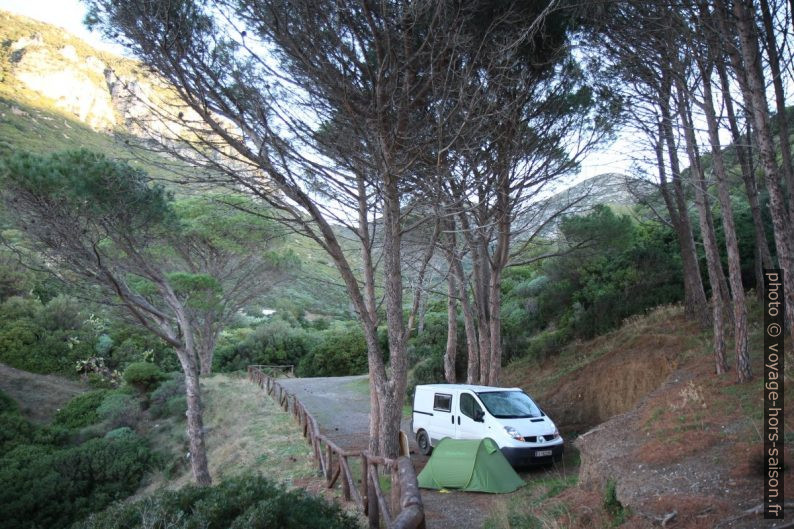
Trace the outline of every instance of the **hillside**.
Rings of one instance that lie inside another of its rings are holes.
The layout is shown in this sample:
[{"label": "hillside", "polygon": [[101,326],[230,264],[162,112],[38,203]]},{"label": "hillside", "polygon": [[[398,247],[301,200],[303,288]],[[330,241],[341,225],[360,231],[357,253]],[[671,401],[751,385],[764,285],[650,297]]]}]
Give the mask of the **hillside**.
[{"label": "hillside", "polygon": [[0,363],[0,391],[5,392],[19,404],[21,413],[33,422],[40,423],[46,423],[52,420],[56,412],[72,398],[90,389],[84,385],[55,375],[40,375],[13,368]]},{"label": "hillside", "polygon": [[[180,134],[180,125],[173,122],[163,123],[149,108],[150,104],[169,99],[167,89],[135,61],[96,49],[59,28],[0,10],[0,147],[0,155],[21,150],[37,153],[83,148],[103,153],[116,160],[124,160],[144,170],[153,178],[166,182],[173,181],[177,174],[191,170],[187,164],[140,147],[154,134]],[[349,317],[346,295],[335,268],[322,257],[322,251],[313,242],[298,236],[291,236],[287,244],[302,260],[301,276],[312,280],[280,285],[266,301],[282,309],[338,317]],[[351,240],[344,239],[351,253],[356,256],[357,249]]]},{"label": "hillside", "polygon": [[[568,447],[579,451],[581,462],[578,481],[561,485],[553,472],[534,487],[553,499],[530,507],[524,502],[514,502],[496,513],[495,527],[515,527],[504,518],[522,516],[546,522],[546,526],[574,528],[614,525],[625,527],[657,527],[665,517],[675,512],[669,527],[703,528],[722,527],[757,528],[761,522],[757,515],[746,512],[760,505],[763,493],[761,444],[763,401],[761,396],[763,368],[760,325],[753,323],[751,336],[752,368],[757,377],[750,384],[736,385],[733,370],[722,376],[714,375],[709,336],[686,319],[680,306],[660,307],[646,316],[632,317],[619,329],[589,341],[575,343],[543,361],[520,360],[504,368],[504,385],[518,385],[534,396],[555,421],[570,442]],[[788,410],[785,416],[788,460],[792,455],[794,413]],[[610,496],[622,506],[610,515],[603,505]],[[789,345],[786,378],[791,382],[792,349]],[[786,487],[794,487],[794,476],[790,471],[785,474]],[[757,305],[751,312],[751,322],[761,321]],[[790,384],[785,394],[790,400],[794,394]]]},{"label": "hillside", "polygon": [[39,153],[82,147],[105,153],[113,158],[126,160],[143,168],[153,176],[167,180],[173,179],[167,166],[185,169],[184,165],[151,152],[130,148],[131,140],[142,137],[142,131],[135,126],[136,121],[147,116],[147,100],[161,98],[164,91],[136,62],[95,49],[59,28],[0,10],[0,153],[23,149]]}]

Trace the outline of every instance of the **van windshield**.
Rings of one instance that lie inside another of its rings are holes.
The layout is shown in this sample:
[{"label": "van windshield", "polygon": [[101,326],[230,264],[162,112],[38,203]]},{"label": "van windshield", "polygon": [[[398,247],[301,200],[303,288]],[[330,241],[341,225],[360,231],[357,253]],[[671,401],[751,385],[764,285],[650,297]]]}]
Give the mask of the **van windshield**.
[{"label": "van windshield", "polygon": [[528,395],[520,391],[495,391],[493,392],[478,392],[477,394],[482,402],[491,414],[497,418],[511,418],[509,419],[539,417],[542,415],[541,411]]}]

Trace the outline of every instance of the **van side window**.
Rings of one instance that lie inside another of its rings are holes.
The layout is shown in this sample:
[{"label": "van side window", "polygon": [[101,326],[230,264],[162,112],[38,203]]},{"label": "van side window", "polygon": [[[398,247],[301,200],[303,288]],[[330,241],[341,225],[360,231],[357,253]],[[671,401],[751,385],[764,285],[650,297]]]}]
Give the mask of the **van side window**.
[{"label": "van side window", "polygon": [[434,395],[434,410],[439,411],[449,412],[451,410],[451,406],[452,396],[448,394],[438,394],[438,393]]},{"label": "van side window", "polygon": [[460,396],[460,410],[462,414],[470,418],[474,419],[476,411],[482,411],[481,407],[476,401],[473,396],[467,393],[462,393]]}]

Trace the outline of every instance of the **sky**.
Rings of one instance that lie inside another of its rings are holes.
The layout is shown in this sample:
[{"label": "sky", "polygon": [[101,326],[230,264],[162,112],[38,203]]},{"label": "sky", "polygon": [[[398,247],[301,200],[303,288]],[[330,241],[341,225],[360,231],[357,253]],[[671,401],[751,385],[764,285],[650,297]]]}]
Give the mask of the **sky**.
[{"label": "sky", "polygon": [[[89,31],[82,22],[86,12],[86,6],[78,0],[0,0],[0,9],[22,15],[61,27],[95,47],[121,55],[125,53],[123,48],[103,38],[101,34]],[[582,162],[581,173],[575,177],[571,183],[577,182],[590,177],[609,172],[624,173],[628,172],[631,162],[630,158],[631,152],[630,144],[626,139],[620,138],[612,145],[602,147],[599,152],[590,153]]]}]

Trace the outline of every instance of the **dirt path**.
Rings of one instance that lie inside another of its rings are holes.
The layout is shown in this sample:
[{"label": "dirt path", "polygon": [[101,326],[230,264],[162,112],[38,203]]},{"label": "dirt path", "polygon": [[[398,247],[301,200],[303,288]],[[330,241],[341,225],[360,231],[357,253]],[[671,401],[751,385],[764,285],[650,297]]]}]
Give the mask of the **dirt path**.
[{"label": "dirt path", "polygon": [[79,393],[86,392],[89,388],[77,382],[61,377],[53,375],[41,375],[13,368],[4,364],[0,364],[0,389],[18,402],[22,413],[35,422],[42,423],[50,421],[58,409]]},{"label": "dirt path", "polygon": [[[278,380],[286,390],[296,395],[317,420],[321,430],[343,448],[365,449],[367,444],[369,417],[369,396],[365,376],[350,376]],[[445,493],[421,489],[428,529],[482,529],[495,503],[506,496],[481,493],[468,493],[451,491]],[[417,453],[410,426],[410,419],[404,419],[402,426],[412,443],[412,459],[418,473],[424,468],[428,458]],[[526,480],[532,478],[533,472],[520,474]]]}]

